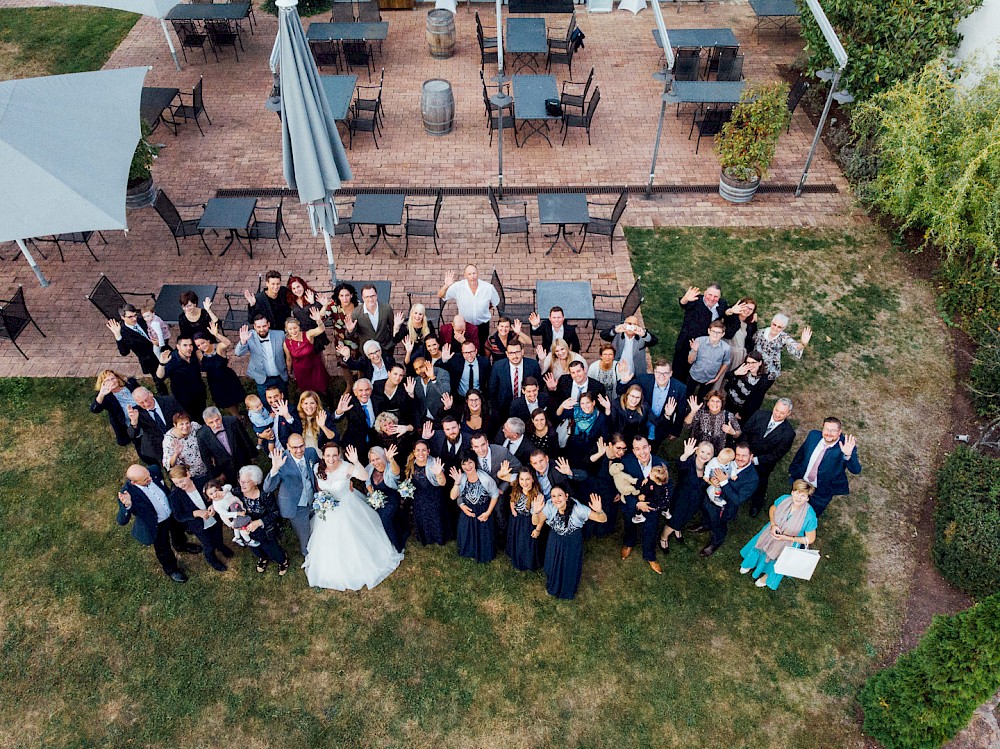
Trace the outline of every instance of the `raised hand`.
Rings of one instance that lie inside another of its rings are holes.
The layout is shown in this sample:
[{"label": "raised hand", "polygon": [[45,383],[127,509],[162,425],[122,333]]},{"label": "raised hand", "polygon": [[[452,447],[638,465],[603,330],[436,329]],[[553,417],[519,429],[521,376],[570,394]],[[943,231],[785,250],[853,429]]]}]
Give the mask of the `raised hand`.
[{"label": "raised hand", "polygon": [[109,394],[110,394],[113,386],[113,382],[115,378],[110,377],[106,377],[102,383],[99,393],[99,397],[102,399]]},{"label": "raised hand", "polygon": [[271,473],[277,475],[281,468],[287,462],[287,454],[275,445],[269,449],[269,455],[272,462]]},{"label": "raised hand", "polygon": [[857,446],[857,441],[855,435],[847,435],[844,441],[841,445],[841,450],[846,458],[850,458]]},{"label": "raised hand", "polygon": [[327,417],[328,415],[326,409],[321,408],[316,411],[316,419],[317,425],[321,427],[325,427],[327,423]]},{"label": "raised hand", "polygon": [[531,505],[531,510],[532,514],[538,514],[542,512],[544,507],[544,498],[541,496],[536,496]]},{"label": "raised hand", "polygon": [[534,311],[529,314],[529,322],[533,328],[537,328],[540,324],[541,320],[537,312]]},{"label": "raised hand", "polygon": [[666,402],[663,409],[663,415],[668,417],[673,415],[676,410],[677,404],[677,400],[673,397],[669,397]]},{"label": "raised hand", "polygon": [[351,349],[342,343],[336,347],[336,352],[345,362],[349,360],[351,355]]},{"label": "raised hand", "polygon": [[213,303],[212,297],[206,297],[203,301],[202,305],[205,310],[210,311]]},{"label": "raised hand", "polygon": [[402,342],[408,358],[412,353],[414,349],[414,343],[410,336],[408,335],[404,337]]},{"label": "raised hand", "polygon": [[452,347],[450,343],[445,343],[441,348],[441,362],[447,362],[452,358],[453,354]]},{"label": "raised hand", "polygon": [[139,413],[137,409],[130,405],[127,408],[127,414],[130,422],[133,427],[138,426]]},{"label": "raised hand", "polygon": [[689,410],[692,415],[696,413],[703,406],[694,395],[688,397],[688,402]]},{"label": "raised hand", "polygon": [[312,289],[307,289],[305,292],[305,299],[308,305],[313,305],[316,300],[316,295]]},{"label": "raised hand", "polygon": [[538,361],[542,361],[547,354],[546,350],[544,349],[542,345],[538,344],[535,349]]},{"label": "raised hand", "polygon": [[699,350],[700,346],[700,342],[696,339],[689,339],[690,350],[695,353]]},{"label": "raised hand", "polygon": [[697,440],[694,438],[689,438],[683,444],[684,448],[682,456],[682,460],[687,458],[694,454],[697,446]]},{"label": "raised hand", "polygon": [[610,400],[603,394],[598,394],[598,401],[602,408],[607,412],[610,410],[611,404]]},{"label": "raised hand", "polygon": [[806,346],[810,342],[813,332],[810,326],[804,327],[800,338],[802,346]]},{"label": "raised hand", "polygon": [[596,443],[596,448],[597,452],[601,453],[605,453],[607,446],[603,438],[599,436]]},{"label": "raised hand", "polygon": [[291,422],[292,418],[290,413],[288,401],[284,398],[282,398],[275,403],[275,412],[287,421]]},{"label": "raised hand", "polygon": [[426,420],[423,425],[422,430],[422,439],[427,440],[431,439],[433,435],[433,424],[430,420]]},{"label": "raised hand", "polygon": [[323,327],[323,314],[321,309],[316,308],[312,307],[309,313],[311,319],[319,325],[317,326]]},{"label": "raised hand", "polygon": [[603,513],[603,507],[601,498],[597,493],[592,493],[590,496],[589,506],[592,511],[599,514]]},{"label": "raised hand", "polygon": [[511,475],[510,460],[503,460],[497,473],[498,477],[505,481],[511,481]]},{"label": "raised hand", "polygon": [[350,393],[346,392],[340,397],[336,411],[336,416],[341,416],[351,409],[353,406]]},{"label": "raised hand", "polygon": [[118,492],[117,497],[119,501],[126,509],[130,509],[132,505],[132,499],[129,492],[125,491],[126,492]]},{"label": "raised hand", "polygon": [[554,374],[551,372],[547,372],[543,377],[544,384],[546,385],[547,389],[552,390],[556,390],[557,383]]},{"label": "raised hand", "polygon": [[393,319],[394,331],[398,331],[402,326],[405,320],[404,316],[402,312],[398,311],[394,313]]},{"label": "raised hand", "polygon": [[453,398],[451,394],[447,392],[442,394],[441,399],[443,408],[447,411],[451,410],[454,404]]},{"label": "raised hand", "polygon": [[392,462],[398,453],[398,447],[394,444],[388,447],[385,451],[386,457],[387,462]]},{"label": "raised hand", "polygon": [[742,302],[738,302],[728,309],[726,314],[730,313],[734,315],[739,315],[746,311],[746,305]]},{"label": "raised hand", "polygon": [[741,365],[732,372],[733,376],[741,376],[747,374],[749,371],[749,363],[745,360]]},{"label": "raised hand", "polygon": [[121,338],[121,329],[122,325],[118,320],[114,319],[108,319],[106,323],[106,327],[111,331],[117,341]]},{"label": "raised hand", "polygon": [[442,475],[444,471],[444,466],[443,462],[441,458],[432,458],[429,462],[430,467],[432,473],[438,476]]},{"label": "raised hand", "polygon": [[569,464],[567,459],[565,457],[561,457],[556,460],[555,465],[557,472],[572,477],[572,470]]},{"label": "raised hand", "polygon": [[244,288],[243,295],[248,304],[252,306],[256,303],[255,295],[248,290]]},{"label": "raised hand", "polygon": [[174,461],[179,458],[183,450],[184,446],[181,441],[175,441],[173,445],[173,449],[172,451]]},{"label": "raised hand", "polygon": [[633,377],[633,373],[629,364],[625,359],[620,359],[617,365],[619,380],[622,383],[628,383]]},{"label": "raised hand", "polygon": [[453,481],[457,483],[460,482],[461,474],[457,467],[453,466],[449,468],[448,474]]},{"label": "raised hand", "polygon": [[218,321],[210,321],[208,328],[209,333],[214,337],[218,337],[220,333]]},{"label": "raised hand", "polygon": [[452,271],[447,271],[444,276],[444,286],[449,287],[454,283],[456,279],[456,274]]},{"label": "raised hand", "polygon": [[682,303],[689,303],[694,301],[697,299],[701,292],[698,287],[690,286],[686,291],[682,299]]},{"label": "raised hand", "polygon": [[239,331],[240,340],[241,344],[245,345],[249,342],[250,338],[250,329],[248,325],[242,325]]},{"label": "raised hand", "polygon": [[521,334],[522,327],[522,323],[520,319],[515,319],[512,323],[512,331],[517,335]]},{"label": "raised hand", "polygon": [[408,377],[404,384],[404,390],[411,399],[415,396],[416,379],[412,377]]},{"label": "raised hand", "polygon": [[357,326],[357,322],[352,315],[346,315],[344,321],[345,329],[347,333],[353,333]]},{"label": "raised hand", "polygon": [[352,445],[348,445],[345,449],[345,456],[348,462],[357,465],[361,465],[359,458],[358,452],[356,447]]},{"label": "raised hand", "polygon": [[563,401],[559,408],[564,411],[573,409],[577,402],[576,397],[570,397]]},{"label": "raised hand", "polygon": [[162,365],[167,364],[170,360],[173,352],[169,349],[165,349],[160,353],[159,360]]}]

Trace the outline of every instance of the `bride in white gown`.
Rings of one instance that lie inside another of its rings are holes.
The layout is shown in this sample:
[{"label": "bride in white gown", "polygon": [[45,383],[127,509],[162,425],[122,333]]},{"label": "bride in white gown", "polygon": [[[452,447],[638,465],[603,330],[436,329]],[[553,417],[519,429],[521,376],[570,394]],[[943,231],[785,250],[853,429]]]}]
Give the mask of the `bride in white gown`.
[{"label": "bride in white gown", "polygon": [[387,537],[377,513],[367,502],[362,494],[351,487],[350,478],[367,481],[367,472],[359,460],[356,450],[349,446],[346,450],[346,462],[342,460],[339,446],[331,443],[325,446],[321,463],[316,466],[318,488],[334,496],[339,502],[338,507],[326,510],[324,518],[317,513],[313,518],[304,567],[310,586],[340,590],[358,590],[365,586],[372,589],[392,573],[403,559],[403,554],[397,552]]}]

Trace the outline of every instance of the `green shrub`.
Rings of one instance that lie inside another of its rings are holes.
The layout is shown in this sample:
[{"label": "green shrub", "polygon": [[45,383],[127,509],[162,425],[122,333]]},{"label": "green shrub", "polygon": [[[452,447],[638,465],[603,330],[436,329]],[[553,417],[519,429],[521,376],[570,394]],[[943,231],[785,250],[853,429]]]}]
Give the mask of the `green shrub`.
[{"label": "green shrub", "polygon": [[[909,77],[921,67],[957,45],[960,39],[956,29],[958,22],[982,4],[982,0],[870,0],[860,3],[855,0],[822,0],[823,9],[847,51],[850,62],[845,70],[842,83],[860,102]],[[836,65],[824,38],[803,0],[799,0],[802,35],[806,41],[807,67],[811,72]]]},{"label": "green shrub", "polygon": [[[331,0],[299,0],[297,7],[300,17],[304,18],[321,13],[330,13]],[[277,8],[275,4],[275,0],[265,0],[260,6],[262,10],[273,15],[277,15]]]},{"label": "green shrub", "polygon": [[765,178],[774,158],[777,142],[787,126],[790,116],[787,106],[789,87],[787,83],[765,83],[747,86],[733,110],[731,119],[725,123],[715,142],[722,170],[735,179],[747,181],[757,178]]},{"label": "green shrub", "polygon": [[988,328],[984,325],[975,337],[978,345],[969,374],[972,401],[979,416],[994,417],[1000,414],[1000,331],[995,328]]},{"label": "green shrub", "polygon": [[1000,591],[1000,460],[986,456],[969,447],[960,447],[948,456],[938,473],[938,500],[935,515],[935,531],[934,558],[943,575],[953,584],[972,595],[979,597],[990,595]]},{"label": "green shrub", "polygon": [[864,732],[878,740],[887,749],[933,749],[942,745],[966,725],[975,709],[1000,689],[1000,595],[995,595],[956,615],[935,617],[930,627],[914,650],[901,656],[894,665],[871,676],[861,691],[860,700],[864,713]]}]

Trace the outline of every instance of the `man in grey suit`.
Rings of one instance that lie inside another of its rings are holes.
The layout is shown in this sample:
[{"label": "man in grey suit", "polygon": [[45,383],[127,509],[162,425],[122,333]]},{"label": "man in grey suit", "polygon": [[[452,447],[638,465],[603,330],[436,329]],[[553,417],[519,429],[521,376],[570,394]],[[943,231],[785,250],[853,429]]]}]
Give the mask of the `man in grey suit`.
[{"label": "man in grey suit", "polygon": [[304,558],[307,552],[310,530],[310,517],[312,504],[314,497],[314,469],[319,460],[317,452],[312,448],[306,448],[303,437],[299,434],[292,434],[287,440],[287,451],[271,449],[272,468],[263,482],[262,491],[268,494],[277,490],[277,500],[281,516],[289,520],[299,540],[301,552]]},{"label": "man in grey suit", "polygon": [[658,338],[642,326],[636,317],[630,316],[625,319],[623,323],[601,332],[600,336],[602,340],[609,341],[614,348],[616,360],[625,360],[635,375],[647,374],[646,354],[647,350],[658,344]]},{"label": "man in grey suit", "polygon": [[240,341],[235,348],[235,356],[251,355],[246,374],[254,380],[258,395],[262,402],[266,402],[266,391],[271,387],[277,387],[287,399],[287,385],[288,377],[283,346],[285,338],[284,332],[271,329],[267,318],[262,314],[258,314],[253,321],[253,332],[246,324],[240,328]]},{"label": "man in grey suit", "polygon": [[498,510],[494,513],[499,538],[506,541],[506,530],[510,515],[508,503],[509,497],[508,492],[510,483],[499,478],[498,473],[506,462],[511,472],[515,474],[523,468],[520,462],[506,447],[490,443],[485,433],[476,431],[470,436],[470,445],[477,458],[478,468],[489,475],[496,483],[501,495],[501,502]]},{"label": "man in grey suit", "polygon": [[417,357],[413,362],[413,367],[417,376],[414,391],[417,415],[414,421],[419,424],[426,419],[438,424],[446,411],[450,410],[452,403],[450,376],[446,370],[440,367],[436,367],[423,357]]},{"label": "man in grey suit", "polygon": [[361,290],[363,304],[354,309],[350,317],[354,325],[348,324],[348,332],[352,332],[352,327],[356,328],[361,347],[369,340],[374,340],[378,342],[385,357],[390,357],[395,344],[393,340],[394,328],[394,312],[387,302],[379,302],[377,291],[373,285],[365,284]]}]

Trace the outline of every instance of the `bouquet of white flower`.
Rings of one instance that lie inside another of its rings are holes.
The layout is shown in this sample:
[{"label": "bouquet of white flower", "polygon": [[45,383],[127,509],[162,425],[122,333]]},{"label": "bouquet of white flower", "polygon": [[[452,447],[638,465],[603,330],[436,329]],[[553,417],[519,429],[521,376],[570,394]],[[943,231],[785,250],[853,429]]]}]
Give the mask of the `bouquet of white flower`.
[{"label": "bouquet of white flower", "polygon": [[415,486],[412,479],[406,479],[399,484],[398,489],[400,495],[405,498],[413,498],[415,491]]},{"label": "bouquet of white flower", "polygon": [[385,506],[386,502],[386,496],[382,491],[374,490],[367,497],[367,502],[373,509],[378,510]]},{"label": "bouquet of white flower", "polygon": [[325,491],[315,492],[312,508],[316,514],[321,520],[325,520],[327,511],[331,511],[339,505],[339,500],[330,493]]}]

